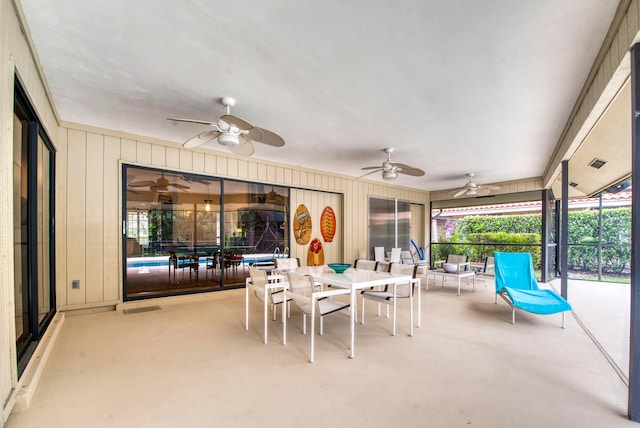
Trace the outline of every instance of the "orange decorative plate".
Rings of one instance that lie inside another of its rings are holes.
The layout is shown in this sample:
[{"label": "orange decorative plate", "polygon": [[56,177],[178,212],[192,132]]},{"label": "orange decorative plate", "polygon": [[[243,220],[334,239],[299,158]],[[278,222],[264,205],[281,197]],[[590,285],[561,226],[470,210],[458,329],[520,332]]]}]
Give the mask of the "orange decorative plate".
[{"label": "orange decorative plate", "polygon": [[324,264],[324,256],[323,247],[321,242],[318,238],[314,238],[311,242],[309,246],[308,253],[307,266],[319,266]]},{"label": "orange decorative plate", "polygon": [[296,242],[300,245],[304,245],[308,243],[310,239],[312,231],[312,223],[310,214],[307,208],[304,204],[300,204],[297,208],[294,214],[293,221],[293,231]]},{"label": "orange decorative plate", "polygon": [[336,217],[332,207],[326,206],[321,214],[320,223],[320,227],[322,236],[325,242],[332,242],[333,239],[336,232]]}]

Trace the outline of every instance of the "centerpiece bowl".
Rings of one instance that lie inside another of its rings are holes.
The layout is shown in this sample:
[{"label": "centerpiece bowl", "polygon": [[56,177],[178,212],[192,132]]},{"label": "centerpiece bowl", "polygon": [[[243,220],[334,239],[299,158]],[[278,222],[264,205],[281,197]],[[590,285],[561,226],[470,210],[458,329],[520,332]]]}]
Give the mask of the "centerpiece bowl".
[{"label": "centerpiece bowl", "polygon": [[331,263],[327,265],[330,268],[335,272],[338,273],[344,273],[347,269],[351,267],[351,264],[335,263]]}]

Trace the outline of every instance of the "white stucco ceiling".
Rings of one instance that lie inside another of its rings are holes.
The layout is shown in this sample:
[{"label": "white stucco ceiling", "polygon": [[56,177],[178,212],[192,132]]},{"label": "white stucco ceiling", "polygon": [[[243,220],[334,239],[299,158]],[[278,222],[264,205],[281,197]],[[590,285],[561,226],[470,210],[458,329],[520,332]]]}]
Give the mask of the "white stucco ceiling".
[{"label": "white stucco ceiling", "polygon": [[[465,173],[475,172],[478,184],[541,176],[608,29],[618,2],[613,0],[453,1],[406,0],[401,2],[352,0],[305,1],[131,0],[21,0],[22,7],[60,119],[178,142],[206,129],[201,125],[168,122],[166,116],[215,120],[224,112],[217,99],[229,95],[239,101],[231,113],[280,134],[288,143],[282,149],[256,144],[256,157],[354,176],[362,175],[361,167],[382,164],[384,147],[394,147],[393,160],[426,170],[424,178],[401,176],[394,183],[429,190],[459,187],[466,182]],[[377,174],[367,178],[382,180]]]}]

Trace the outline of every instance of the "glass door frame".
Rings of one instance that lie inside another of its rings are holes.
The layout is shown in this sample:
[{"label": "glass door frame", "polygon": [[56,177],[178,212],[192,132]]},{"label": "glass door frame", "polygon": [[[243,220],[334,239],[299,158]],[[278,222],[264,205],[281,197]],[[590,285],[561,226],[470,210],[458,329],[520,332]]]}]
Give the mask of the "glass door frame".
[{"label": "glass door frame", "polygon": [[[22,148],[26,150],[27,170],[26,233],[27,245],[26,260],[21,261],[26,273],[27,284],[23,286],[22,292],[27,294],[27,317],[26,330],[21,337],[16,337],[16,348],[18,375],[20,377],[56,312],[55,257],[55,149],[29,99],[27,93],[16,74],[14,89],[14,113],[25,126],[27,133],[23,133]],[[49,168],[47,177],[42,177],[43,182],[47,179],[48,195],[42,202],[48,205],[48,218],[44,219],[49,223],[41,229],[48,231],[47,239],[42,241],[48,241],[48,260],[40,260],[39,254],[42,249],[38,245],[38,211],[44,208],[38,199],[39,159],[38,152],[42,144],[43,154],[48,155]],[[39,266],[46,268],[49,282],[47,291],[49,303],[47,312],[40,316],[39,288],[44,284],[39,284]]]}]

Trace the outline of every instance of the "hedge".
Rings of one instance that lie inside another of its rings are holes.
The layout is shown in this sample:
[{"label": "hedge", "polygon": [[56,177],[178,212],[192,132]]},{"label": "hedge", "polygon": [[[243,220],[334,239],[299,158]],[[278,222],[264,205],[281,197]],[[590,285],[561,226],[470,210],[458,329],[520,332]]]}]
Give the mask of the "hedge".
[{"label": "hedge", "polygon": [[[456,232],[449,241],[440,237],[440,245],[435,245],[433,250],[434,260],[445,259],[447,254],[467,254],[472,261],[481,261],[496,251],[518,251],[531,252],[536,268],[540,265],[541,221],[541,214],[527,214],[525,215],[483,216],[470,216],[457,221]],[[631,207],[603,209],[602,258],[603,272],[620,273],[627,269],[630,261],[631,223]],[[569,237],[568,264],[570,269],[587,270],[597,270],[598,263],[597,256],[599,210],[569,211]],[[522,246],[504,245],[499,244],[522,244]],[[492,244],[490,245],[473,245],[475,244]]]}]

